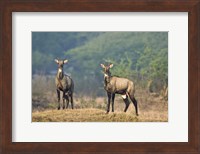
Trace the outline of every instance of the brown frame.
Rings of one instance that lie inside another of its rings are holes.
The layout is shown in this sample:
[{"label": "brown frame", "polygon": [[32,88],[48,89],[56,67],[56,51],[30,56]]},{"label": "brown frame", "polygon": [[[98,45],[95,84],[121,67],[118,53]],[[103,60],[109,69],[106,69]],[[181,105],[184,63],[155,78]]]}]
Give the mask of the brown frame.
[{"label": "brown frame", "polygon": [[[200,0],[139,0],[72,0],[1,0],[0,3],[0,153],[158,153],[195,154],[200,153],[200,118],[199,90],[200,84],[199,80],[200,66],[200,9]],[[178,142],[154,143],[130,143],[132,142],[123,143],[119,142],[115,143],[85,143],[66,143],[62,142],[58,143],[12,143],[12,81],[12,57],[12,12],[188,12],[189,20],[189,55],[188,59],[189,63],[189,86],[189,99],[188,120],[189,124],[188,126],[189,142],[184,143]]]}]

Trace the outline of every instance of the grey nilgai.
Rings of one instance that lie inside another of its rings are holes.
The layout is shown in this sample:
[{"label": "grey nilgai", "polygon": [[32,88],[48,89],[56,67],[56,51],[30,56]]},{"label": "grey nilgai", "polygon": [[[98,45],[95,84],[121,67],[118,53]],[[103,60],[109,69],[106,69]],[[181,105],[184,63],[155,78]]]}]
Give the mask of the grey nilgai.
[{"label": "grey nilgai", "polygon": [[128,97],[133,102],[135,109],[137,117],[138,115],[138,106],[137,101],[134,96],[135,90],[135,86],[133,82],[125,78],[118,77],[114,76],[111,76],[110,69],[111,68],[113,67],[113,64],[110,64],[106,66],[103,64],[101,64],[101,66],[104,70],[104,89],[106,90],[108,98],[107,113],[110,111],[110,101],[112,97],[112,112],[114,112],[114,104],[115,94],[121,94],[122,97],[125,103],[125,107],[124,112],[126,112],[128,108],[130,103]]},{"label": "grey nilgai", "polygon": [[[63,109],[68,108],[69,102],[69,98],[71,102],[71,106],[73,110],[73,97],[74,87],[74,83],[71,77],[65,74],[64,73],[63,68],[64,64],[65,64],[69,61],[67,60],[61,60],[55,59],[55,61],[58,65],[58,68],[57,73],[55,79],[56,88],[58,101],[58,111],[61,107],[62,105]],[[63,102],[61,106],[60,99],[60,91],[64,92],[63,93],[63,98],[62,96]]]}]

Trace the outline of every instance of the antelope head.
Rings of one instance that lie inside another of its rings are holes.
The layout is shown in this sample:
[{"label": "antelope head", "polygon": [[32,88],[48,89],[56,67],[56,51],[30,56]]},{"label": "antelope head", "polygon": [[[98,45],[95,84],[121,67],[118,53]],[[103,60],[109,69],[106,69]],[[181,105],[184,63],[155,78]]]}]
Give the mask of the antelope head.
[{"label": "antelope head", "polygon": [[63,60],[61,60],[55,59],[55,61],[58,65],[58,69],[57,76],[61,79],[63,76],[63,68],[64,64],[65,64],[69,61],[67,59]]},{"label": "antelope head", "polygon": [[104,70],[104,77],[108,77],[111,76],[110,69],[111,68],[113,67],[113,64],[110,64],[106,66],[103,64],[101,64],[101,66]]}]

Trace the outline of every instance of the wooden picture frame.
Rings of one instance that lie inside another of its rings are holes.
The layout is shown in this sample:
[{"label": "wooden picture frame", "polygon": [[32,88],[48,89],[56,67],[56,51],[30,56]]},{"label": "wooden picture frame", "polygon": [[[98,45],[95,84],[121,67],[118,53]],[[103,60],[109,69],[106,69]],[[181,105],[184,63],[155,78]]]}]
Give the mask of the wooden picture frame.
[{"label": "wooden picture frame", "polygon": [[[200,109],[199,90],[200,84],[199,80],[200,66],[200,0],[164,0],[160,1],[148,0],[142,0],[138,1],[134,0],[76,0],[51,0],[47,1],[41,0],[1,0],[0,5],[0,133],[0,153],[116,153],[177,153],[177,154],[181,153],[196,154],[200,153]],[[151,142],[147,143],[131,142],[123,143],[125,142],[97,142],[94,143],[90,142],[74,142],[66,143],[62,142],[40,143],[36,142],[32,143],[21,142],[12,142],[12,65],[12,12],[188,12],[189,24],[188,32],[189,32],[188,67],[189,90],[188,95],[188,142],[165,142],[159,143]]]}]

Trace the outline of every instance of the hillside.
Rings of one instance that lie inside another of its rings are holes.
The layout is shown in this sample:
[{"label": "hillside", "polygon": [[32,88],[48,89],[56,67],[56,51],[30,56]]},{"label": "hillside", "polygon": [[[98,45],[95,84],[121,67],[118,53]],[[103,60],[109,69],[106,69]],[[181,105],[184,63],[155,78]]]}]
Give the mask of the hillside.
[{"label": "hillside", "polygon": [[75,32],[32,32],[32,73],[34,74],[39,72],[40,73],[49,73],[50,71],[55,69],[54,64],[54,59],[58,57],[59,58],[64,57],[64,53],[69,50],[83,45],[93,38],[97,37],[102,33],[97,32],[91,33],[83,32],[79,33]]},{"label": "hillside", "polygon": [[168,86],[168,32],[32,32],[32,94],[40,95],[44,95],[49,92],[55,92],[55,87],[54,78],[57,69],[57,65],[54,61],[55,58],[68,59],[68,63],[64,65],[64,72],[73,78],[75,85],[75,94],[79,97],[87,96],[92,98],[105,96],[105,91],[103,88],[103,74],[100,65],[102,63],[106,64],[113,63],[114,67],[110,70],[112,74],[120,77],[124,77],[134,81],[137,86],[144,89],[144,90],[149,89],[153,92],[160,94],[162,90]]}]

